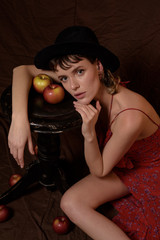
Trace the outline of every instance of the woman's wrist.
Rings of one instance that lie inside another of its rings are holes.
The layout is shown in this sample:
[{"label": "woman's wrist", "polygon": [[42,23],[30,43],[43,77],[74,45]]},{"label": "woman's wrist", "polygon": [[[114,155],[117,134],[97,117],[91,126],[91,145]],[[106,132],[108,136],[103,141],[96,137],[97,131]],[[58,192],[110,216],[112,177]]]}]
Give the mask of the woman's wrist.
[{"label": "woman's wrist", "polygon": [[16,113],[12,113],[12,121],[20,121],[18,120],[23,121],[27,122],[26,121],[28,122],[29,120],[28,119],[28,115],[20,112]]},{"label": "woman's wrist", "polygon": [[92,143],[90,142],[92,142],[97,138],[96,133],[94,130],[93,132],[87,133],[83,135],[86,142]]}]

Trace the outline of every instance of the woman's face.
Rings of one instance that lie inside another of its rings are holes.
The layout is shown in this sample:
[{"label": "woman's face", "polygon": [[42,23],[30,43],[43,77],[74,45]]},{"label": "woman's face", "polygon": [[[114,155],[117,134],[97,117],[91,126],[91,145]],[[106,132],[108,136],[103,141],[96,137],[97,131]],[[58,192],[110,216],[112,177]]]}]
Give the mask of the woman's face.
[{"label": "woman's face", "polygon": [[66,70],[62,69],[58,64],[57,69],[57,71],[55,72],[59,81],[61,81],[62,84],[65,89],[78,101],[83,104],[88,104],[94,99],[98,98],[98,95],[100,90],[101,84],[99,79],[98,70],[98,62],[96,61],[92,64],[88,59],[84,58],[82,60],[76,63],[72,63],[70,68]]}]

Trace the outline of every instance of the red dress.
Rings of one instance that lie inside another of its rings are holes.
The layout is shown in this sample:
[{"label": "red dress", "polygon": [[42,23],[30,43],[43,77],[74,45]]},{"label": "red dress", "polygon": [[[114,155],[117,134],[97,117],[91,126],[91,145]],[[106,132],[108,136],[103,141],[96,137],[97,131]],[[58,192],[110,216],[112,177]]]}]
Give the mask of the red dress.
[{"label": "red dress", "polygon": [[[133,240],[160,240],[160,126],[153,121],[147,114],[140,110],[132,108],[133,109],[126,109],[118,113],[116,117],[122,112],[128,110],[136,110],[140,111],[147,116],[153,123],[157,125],[158,129],[154,134],[144,139],[136,141],[125,155],[116,166],[113,170],[120,178],[127,187],[128,187],[130,194],[118,200],[112,201],[113,206],[117,209],[118,213],[113,219],[114,222]],[[107,132],[104,144],[105,145],[108,141],[112,135],[110,127]]]}]

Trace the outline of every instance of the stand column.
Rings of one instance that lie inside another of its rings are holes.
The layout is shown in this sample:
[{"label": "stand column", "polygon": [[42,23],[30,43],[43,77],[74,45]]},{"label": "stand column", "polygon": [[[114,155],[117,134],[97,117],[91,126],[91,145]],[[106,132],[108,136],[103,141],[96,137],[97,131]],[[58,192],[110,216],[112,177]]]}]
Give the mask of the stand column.
[{"label": "stand column", "polygon": [[63,194],[68,187],[67,188],[67,183],[64,174],[64,173],[61,168],[60,170],[59,164],[60,158],[59,160],[60,154],[60,138],[58,133],[55,134],[38,133],[37,146],[38,144],[38,157],[40,165],[41,171],[42,169],[42,174],[39,182],[50,190],[54,190],[56,186]]}]

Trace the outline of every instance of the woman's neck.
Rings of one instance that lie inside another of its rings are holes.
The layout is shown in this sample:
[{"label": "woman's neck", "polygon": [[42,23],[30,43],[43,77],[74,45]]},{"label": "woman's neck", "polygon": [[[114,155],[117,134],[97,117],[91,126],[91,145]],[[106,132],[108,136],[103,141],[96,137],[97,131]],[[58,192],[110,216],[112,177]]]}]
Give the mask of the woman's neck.
[{"label": "woman's neck", "polygon": [[105,110],[105,112],[109,113],[110,109],[111,102],[112,96],[112,95],[107,92],[107,89],[103,84],[99,92],[98,97],[94,100],[99,100],[99,101],[101,105],[103,110]]}]

